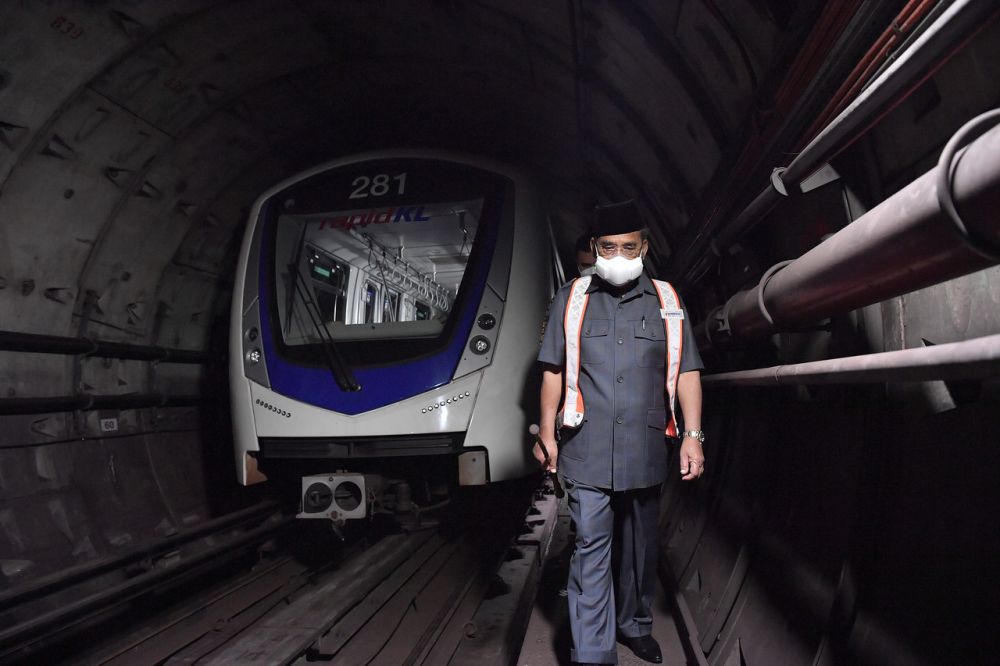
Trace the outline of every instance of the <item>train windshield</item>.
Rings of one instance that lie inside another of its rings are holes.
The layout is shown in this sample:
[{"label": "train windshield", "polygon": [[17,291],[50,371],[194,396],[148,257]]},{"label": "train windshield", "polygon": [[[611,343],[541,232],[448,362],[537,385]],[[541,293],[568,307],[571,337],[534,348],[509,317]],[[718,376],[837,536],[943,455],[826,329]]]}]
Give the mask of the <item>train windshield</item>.
[{"label": "train windshield", "polygon": [[299,346],[339,340],[436,337],[441,334],[454,308],[477,235],[485,200],[475,199],[371,208],[354,208],[307,214],[284,213],[277,218],[274,259],[276,311],[284,346]]}]

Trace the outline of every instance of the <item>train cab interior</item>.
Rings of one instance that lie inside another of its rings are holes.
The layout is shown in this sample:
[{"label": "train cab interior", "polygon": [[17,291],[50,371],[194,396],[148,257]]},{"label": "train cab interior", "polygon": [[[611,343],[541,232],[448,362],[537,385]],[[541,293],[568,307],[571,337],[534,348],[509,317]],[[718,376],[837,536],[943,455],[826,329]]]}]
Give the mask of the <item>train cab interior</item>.
[{"label": "train cab interior", "polygon": [[[1000,653],[1000,482],[1000,85],[1000,10],[994,0],[427,0],[375,2],[360,0],[51,0],[0,4],[0,663],[39,663],[45,654],[76,664],[88,633],[174,600],[167,576],[266,545],[260,518],[276,510],[266,482],[247,487],[236,482],[227,372],[231,302],[243,234],[261,196],[318,164],[368,151],[433,149],[494,160],[532,172],[545,196],[545,230],[566,279],[575,275],[575,248],[598,205],[634,198],[650,235],[646,271],[678,288],[703,359],[706,474],[696,484],[667,481],[661,507],[660,574],[672,597],[690,665],[996,664]],[[405,336],[415,348],[447,330],[490,229],[491,194],[467,193],[372,207],[370,194],[410,191],[405,174],[388,170],[356,182],[342,205],[318,210],[287,196],[266,211],[269,266],[258,279],[274,287],[273,313],[284,351],[301,361],[327,341],[367,348]],[[535,340],[542,321],[524,323]]]},{"label": "train cab interior", "polygon": [[[350,339],[352,326],[363,325],[365,338],[384,336],[432,336],[439,332],[455,301],[475,239],[482,201],[449,203],[432,207],[414,206],[412,214],[391,208],[369,214],[367,210],[337,212],[300,218],[284,215],[277,220],[275,242],[275,272],[283,288],[278,288],[276,307],[287,344],[296,344],[295,340],[314,340],[318,336],[306,310],[306,302],[314,302],[329,336],[334,339]],[[407,216],[414,216],[414,221],[399,222]]]}]

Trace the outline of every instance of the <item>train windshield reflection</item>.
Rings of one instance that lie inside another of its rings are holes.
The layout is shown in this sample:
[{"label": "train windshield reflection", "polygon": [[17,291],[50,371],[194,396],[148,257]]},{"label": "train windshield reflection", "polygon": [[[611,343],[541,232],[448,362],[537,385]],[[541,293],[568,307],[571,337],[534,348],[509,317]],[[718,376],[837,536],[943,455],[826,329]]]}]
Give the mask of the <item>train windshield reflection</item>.
[{"label": "train windshield reflection", "polygon": [[483,199],[465,201],[359,210],[348,210],[306,215],[283,214],[279,217],[275,242],[276,306],[284,344],[289,346],[322,343],[325,335],[334,340],[355,340],[377,338],[435,337],[441,333],[453,309],[473,248],[483,206]]}]

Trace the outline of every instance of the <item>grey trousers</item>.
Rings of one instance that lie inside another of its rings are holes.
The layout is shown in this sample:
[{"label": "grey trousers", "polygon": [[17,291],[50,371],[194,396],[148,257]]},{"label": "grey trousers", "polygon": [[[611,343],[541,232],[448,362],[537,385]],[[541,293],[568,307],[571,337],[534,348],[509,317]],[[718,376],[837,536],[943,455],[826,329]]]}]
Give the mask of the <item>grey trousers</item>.
[{"label": "grey trousers", "polygon": [[616,630],[624,636],[635,637],[651,634],[652,605],[656,582],[657,538],[660,486],[642,489],[616,492],[579,483],[567,478],[565,484],[571,516],[576,526],[576,547],[571,560],[567,587],[570,624],[573,643],[571,657],[575,662],[617,664]]}]

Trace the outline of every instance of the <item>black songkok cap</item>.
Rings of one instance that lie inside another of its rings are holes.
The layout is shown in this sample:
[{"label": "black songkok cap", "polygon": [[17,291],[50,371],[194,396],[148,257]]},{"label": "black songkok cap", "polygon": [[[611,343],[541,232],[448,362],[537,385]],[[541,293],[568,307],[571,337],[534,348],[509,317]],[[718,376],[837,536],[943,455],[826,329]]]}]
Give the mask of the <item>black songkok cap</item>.
[{"label": "black songkok cap", "polygon": [[644,228],[635,200],[628,200],[595,208],[595,216],[593,232],[594,236],[598,237],[625,234],[639,231]]}]

